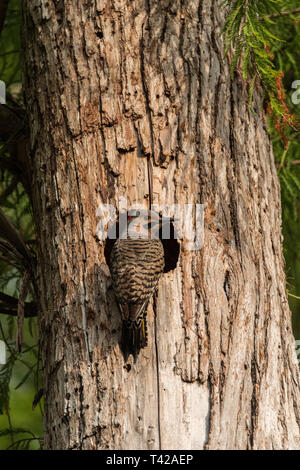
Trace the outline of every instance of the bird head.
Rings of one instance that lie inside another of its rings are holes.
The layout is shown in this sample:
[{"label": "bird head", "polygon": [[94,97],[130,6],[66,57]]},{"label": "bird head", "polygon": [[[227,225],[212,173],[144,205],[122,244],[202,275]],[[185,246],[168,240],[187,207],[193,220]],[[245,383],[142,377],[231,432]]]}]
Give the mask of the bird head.
[{"label": "bird head", "polygon": [[130,209],[127,214],[123,213],[124,221],[125,225],[121,231],[122,235],[120,238],[145,238],[149,239],[153,238],[157,239],[162,237],[167,239],[170,238],[170,232],[171,224],[176,220],[172,217],[163,217],[162,214],[152,210],[142,209]]},{"label": "bird head", "polygon": [[154,211],[143,209],[139,209],[137,210],[130,210],[127,217],[128,235],[131,238],[151,238],[151,230],[154,225],[158,222],[158,215],[156,215]]}]

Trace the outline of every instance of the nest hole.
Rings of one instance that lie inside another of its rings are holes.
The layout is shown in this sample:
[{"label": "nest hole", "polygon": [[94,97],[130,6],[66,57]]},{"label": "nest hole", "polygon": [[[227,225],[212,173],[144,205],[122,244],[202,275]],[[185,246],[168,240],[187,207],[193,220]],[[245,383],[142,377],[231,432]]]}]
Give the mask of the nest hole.
[{"label": "nest hole", "polygon": [[[164,273],[168,273],[176,268],[179,257],[180,249],[180,245],[178,240],[176,237],[176,233],[174,225],[172,221],[170,221],[170,239],[163,239],[161,232],[159,237],[162,242],[164,250],[164,256],[165,264]],[[116,221],[113,225],[111,232],[116,234],[116,238],[107,238],[105,242],[104,253],[105,259],[108,266],[110,269],[110,258],[111,252],[115,242],[118,237],[118,222]]]}]

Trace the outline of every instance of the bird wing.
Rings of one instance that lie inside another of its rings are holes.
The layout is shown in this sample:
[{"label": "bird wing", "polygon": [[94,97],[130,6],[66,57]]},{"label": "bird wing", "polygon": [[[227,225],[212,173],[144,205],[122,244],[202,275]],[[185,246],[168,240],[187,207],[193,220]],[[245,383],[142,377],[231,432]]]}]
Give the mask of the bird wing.
[{"label": "bird wing", "polygon": [[142,303],[129,304],[119,303],[120,310],[122,314],[122,318],[125,320],[129,320],[132,322],[136,321],[139,317],[142,319],[143,315],[142,315],[147,307],[147,305],[149,301],[149,299],[145,299]]}]

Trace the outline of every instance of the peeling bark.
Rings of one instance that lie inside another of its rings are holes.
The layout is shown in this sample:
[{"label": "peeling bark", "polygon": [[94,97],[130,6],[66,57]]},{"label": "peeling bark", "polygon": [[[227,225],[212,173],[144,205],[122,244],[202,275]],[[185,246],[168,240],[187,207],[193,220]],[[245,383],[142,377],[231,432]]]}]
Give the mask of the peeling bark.
[{"label": "peeling bark", "polygon": [[[30,129],[31,164],[33,169],[33,197],[39,249],[36,279],[39,291],[41,344],[44,368],[45,414],[45,449],[266,449],[299,448],[299,378],[286,293],[282,249],[280,191],[269,138],[261,111],[259,89],[254,94],[256,114],[250,112],[245,91],[239,77],[231,83],[228,59],[224,61],[220,30],[223,23],[222,10],[215,0],[64,1],[23,0],[24,81]],[[161,278],[157,297],[149,309],[149,346],[141,352],[136,363],[124,364],[119,345],[121,324],[104,255],[105,244],[96,238],[97,208],[102,203],[114,203],[123,195],[132,203],[148,200],[151,186],[154,204],[205,204],[204,245],[200,251],[188,251],[186,239],[182,241],[177,267]]]}]

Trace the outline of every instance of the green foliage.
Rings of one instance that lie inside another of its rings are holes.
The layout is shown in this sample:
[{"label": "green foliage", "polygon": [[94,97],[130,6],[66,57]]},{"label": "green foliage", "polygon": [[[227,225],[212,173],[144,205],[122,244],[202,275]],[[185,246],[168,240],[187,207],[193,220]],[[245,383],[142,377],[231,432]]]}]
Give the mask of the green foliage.
[{"label": "green foliage", "polygon": [[10,0],[7,13],[4,27],[0,37],[0,79],[4,81],[9,91],[20,91],[21,87],[20,50],[20,18],[21,14],[20,7],[20,0]]},{"label": "green foliage", "polygon": [[[0,366],[0,415],[0,431],[5,425],[10,434],[0,432],[0,446],[12,449],[31,449],[40,447],[42,408],[40,403],[35,412],[30,412],[34,398],[41,386],[41,381],[38,352],[38,341],[37,322],[35,318],[25,319],[25,331],[22,352],[17,352],[16,341],[17,326],[16,318],[8,315],[1,315],[0,322],[0,339],[5,342],[8,357],[5,365]],[[31,213],[29,199],[21,184],[17,184],[13,191],[2,203],[2,208],[22,236],[25,241],[29,242],[34,236],[34,226]],[[18,298],[22,274],[20,266],[0,250],[0,291]],[[11,176],[4,172],[0,184],[0,194],[4,192],[11,183]],[[26,395],[27,416],[32,415],[31,421],[24,419],[17,410],[22,410]],[[16,433],[21,433],[20,428],[15,428],[15,424],[23,424],[25,431],[16,439]],[[33,426],[38,430],[38,434],[33,434]],[[12,406],[16,396],[20,399]],[[23,433],[30,433],[30,438]],[[32,300],[30,294],[27,300]]]},{"label": "green foliage", "polygon": [[[8,359],[5,365],[0,366],[0,400],[2,413],[0,416],[0,448],[11,449],[40,449],[42,432],[42,403],[39,403],[33,411],[32,406],[34,398],[41,381],[39,366],[38,349],[36,344],[37,336],[37,330],[36,319],[30,319],[33,325],[29,326],[29,320],[25,320],[25,331],[23,347],[23,351],[20,355],[16,349],[15,335],[16,331],[15,319],[7,316],[1,315],[1,322],[0,326],[1,338],[5,340],[8,354]],[[13,319],[13,330],[9,320]]]},{"label": "green foliage", "polygon": [[[254,90],[258,83],[263,87],[268,115],[268,121],[281,188],[282,196],[282,215],[288,291],[300,296],[300,239],[299,235],[300,193],[300,126],[300,104],[294,104],[291,98],[295,90],[292,85],[296,80],[300,80],[300,15],[299,0],[226,0],[221,4],[227,8],[226,20],[223,30],[227,53],[232,50],[231,67],[232,78],[234,73],[239,73],[248,84],[250,108]],[[293,314],[295,336],[300,339],[300,301],[290,296],[290,304]]]},{"label": "green foliage", "polygon": [[249,92],[251,97],[257,77],[264,88],[269,103],[270,109],[278,115],[284,117],[288,122],[293,123],[292,117],[289,112],[284,101],[281,79],[282,79],[282,71],[276,67],[273,61],[274,56],[271,51],[274,48],[280,48],[282,44],[286,44],[286,40],[281,39],[281,31],[277,31],[277,22],[273,15],[278,15],[282,7],[294,2],[287,2],[283,0],[238,0],[234,1],[230,0],[224,0],[223,5],[229,8],[223,30],[227,54],[232,46],[234,52],[231,65],[231,73],[238,69],[245,80],[250,79]]},{"label": "green foliage", "polygon": [[[18,352],[16,345],[17,323],[16,318],[8,315],[1,315],[0,322],[0,339],[5,342],[8,357],[5,365],[0,365],[0,431],[5,425],[9,431],[9,435],[0,432],[0,447],[16,449],[38,448],[40,444],[41,428],[42,408],[41,403],[34,412],[30,412],[34,398],[41,386],[41,374],[39,362],[37,322],[35,318],[25,319],[23,348],[21,353]],[[23,234],[24,240],[30,240],[33,235],[33,225],[29,207],[28,197],[22,188],[16,187],[2,206],[19,232]],[[0,252],[0,291],[18,298],[22,273],[19,267],[14,265],[12,260],[5,258],[4,254]],[[16,439],[15,432],[21,433],[20,429],[16,430],[16,425],[22,425],[25,431]],[[34,427],[38,430],[38,434],[33,434]],[[27,405],[27,410],[23,410],[25,401]],[[29,433],[31,437],[25,436],[24,432]],[[0,193],[3,186],[1,181],[0,186]],[[32,300],[29,294],[28,300]],[[16,396],[19,397],[16,403]],[[31,415],[31,420],[27,419]]]},{"label": "green foliage", "polygon": [[[42,417],[43,409],[40,401],[33,411],[32,406],[36,395],[41,387],[41,374],[39,360],[37,322],[35,318],[25,319],[24,326],[24,338],[22,352],[18,352],[16,345],[17,322],[15,318],[9,315],[0,315],[0,339],[5,342],[7,355],[6,364],[0,366],[0,448],[15,449],[35,449],[40,448],[42,431]],[[0,38],[0,79],[6,83],[7,91],[22,104],[21,87],[20,56],[20,0],[10,0],[5,25]],[[15,176],[0,166],[0,206],[20,234],[24,241],[33,247],[35,232],[29,198],[22,184],[16,180]],[[22,265],[0,246],[0,291],[18,299],[23,272]],[[6,140],[0,134],[0,158],[9,159],[14,157],[10,153]],[[26,300],[32,300],[31,293]]]},{"label": "green foliage", "polygon": [[24,437],[20,439],[14,440],[7,448],[7,450],[29,450],[32,442],[36,441],[40,443],[41,439],[35,436],[32,432],[22,428],[15,428],[12,430],[8,428],[6,429],[0,430],[0,438],[4,436],[10,436],[18,434],[26,435],[26,434],[31,436],[29,437]]}]

